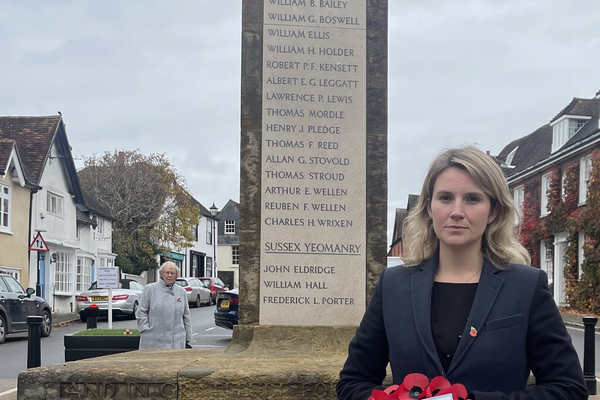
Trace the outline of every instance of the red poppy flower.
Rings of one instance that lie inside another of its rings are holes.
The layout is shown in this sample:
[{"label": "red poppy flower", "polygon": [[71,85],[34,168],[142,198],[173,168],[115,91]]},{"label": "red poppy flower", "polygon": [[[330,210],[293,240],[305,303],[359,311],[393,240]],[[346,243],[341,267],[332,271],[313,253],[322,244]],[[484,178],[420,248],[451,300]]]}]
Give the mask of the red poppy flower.
[{"label": "red poppy flower", "polygon": [[406,376],[402,384],[398,385],[393,385],[384,390],[374,389],[369,400],[400,400],[427,399],[447,394],[451,394],[454,400],[467,400],[467,391],[463,384],[457,384],[451,385],[447,379],[441,376],[435,377],[430,381],[424,374],[414,373]]},{"label": "red poppy flower", "polygon": [[445,378],[441,376],[437,376],[432,379],[426,389],[424,393],[424,399],[430,398],[435,396],[442,390],[451,387],[450,382]]}]

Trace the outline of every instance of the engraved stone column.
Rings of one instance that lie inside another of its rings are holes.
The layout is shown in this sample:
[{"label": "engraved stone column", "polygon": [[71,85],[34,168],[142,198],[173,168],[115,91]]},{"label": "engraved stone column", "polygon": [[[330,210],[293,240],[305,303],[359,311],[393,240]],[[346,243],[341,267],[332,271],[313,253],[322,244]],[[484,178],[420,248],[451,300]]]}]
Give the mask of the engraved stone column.
[{"label": "engraved stone column", "polygon": [[387,1],[266,0],[262,1],[245,0],[243,4],[241,190],[240,325],[245,326],[261,325],[324,326],[355,326],[359,323],[378,276],[386,264],[387,146]]}]

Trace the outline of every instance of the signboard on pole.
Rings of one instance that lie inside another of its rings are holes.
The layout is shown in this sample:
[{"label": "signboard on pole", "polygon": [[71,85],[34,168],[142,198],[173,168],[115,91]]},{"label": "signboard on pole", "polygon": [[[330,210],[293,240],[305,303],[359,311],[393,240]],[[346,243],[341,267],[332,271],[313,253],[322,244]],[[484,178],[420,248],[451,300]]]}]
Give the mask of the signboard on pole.
[{"label": "signboard on pole", "polygon": [[41,232],[38,232],[29,247],[29,251],[47,252],[50,250],[49,249],[41,234]]},{"label": "signboard on pole", "polygon": [[97,286],[98,289],[108,289],[108,329],[112,329],[112,322],[113,318],[112,313],[112,301],[113,303],[112,289],[119,289],[119,267],[98,267],[98,271]]},{"label": "signboard on pole", "polygon": [[98,271],[97,286],[98,289],[119,289],[119,267],[98,267]]}]

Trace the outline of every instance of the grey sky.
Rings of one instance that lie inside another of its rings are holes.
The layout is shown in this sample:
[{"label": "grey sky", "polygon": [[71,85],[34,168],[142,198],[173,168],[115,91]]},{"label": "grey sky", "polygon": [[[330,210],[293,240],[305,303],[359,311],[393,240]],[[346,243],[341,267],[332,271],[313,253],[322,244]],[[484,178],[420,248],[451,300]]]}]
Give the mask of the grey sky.
[{"label": "grey sky", "polygon": [[[0,0],[0,115],[50,115],[62,111],[75,157],[119,149],[140,149],[144,154],[165,152],[186,180],[195,198],[209,208],[214,201],[219,208],[229,199],[239,200],[239,125],[241,0],[156,0],[100,1],[82,0],[40,1]],[[550,120],[575,97],[592,98],[600,88],[600,5],[597,0],[560,1],[554,0],[389,0],[389,184],[388,233],[392,228],[395,207],[405,207],[409,193],[418,193],[427,164],[444,147],[478,143],[480,148],[496,154],[509,142],[529,133]]]}]

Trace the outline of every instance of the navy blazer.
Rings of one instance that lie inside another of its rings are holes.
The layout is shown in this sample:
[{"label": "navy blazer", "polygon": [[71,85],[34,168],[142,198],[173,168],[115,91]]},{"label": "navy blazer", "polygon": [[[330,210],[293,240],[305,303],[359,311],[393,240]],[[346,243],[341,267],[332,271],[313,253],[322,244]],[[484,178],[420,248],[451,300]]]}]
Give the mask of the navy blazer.
[{"label": "navy blazer", "polygon": [[[463,383],[473,399],[482,400],[529,400],[588,399],[587,390],[579,361],[559,312],[548,288],[546,274],[538,269],[522,265],[511,265],[507,270],[499,270],[485,259],[476,293],[467,323],[448,371],[444,371],[436,350],[431,327],[431,301],[434,275],[438,266],[437,256],[416,267],[392,267],[383,272],[360,325],[349,347],[349,353],[337,386],[338,397],[343,400],[367,400],[375,388],[381,389],[389,361],[394,383],[400,384],[407,374],[418,372],[426,375],[431,379],[442,374],[452,383]],[[527,391],[527,382],[531,370],[535,376],[537,385]],[[469,333],[472,326],[478,331],[474,338]]]}]

